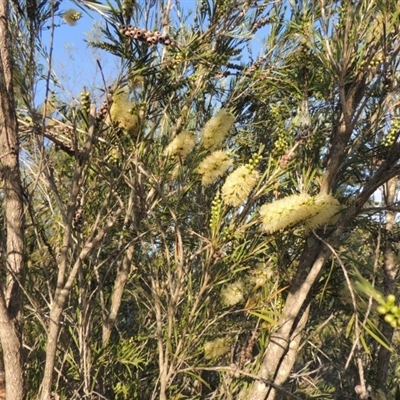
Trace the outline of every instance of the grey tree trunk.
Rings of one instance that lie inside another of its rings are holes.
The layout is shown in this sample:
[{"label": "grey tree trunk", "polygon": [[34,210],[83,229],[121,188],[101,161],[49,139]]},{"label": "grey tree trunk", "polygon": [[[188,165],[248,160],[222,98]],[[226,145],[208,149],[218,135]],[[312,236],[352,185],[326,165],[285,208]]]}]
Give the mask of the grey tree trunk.
[{"label": "grey tree trunk", "polygon": [[0,0],[0,177],[3,183],[5,231],[6,237],[5,262],[1,267],[6,269],[7,281],[1,282],[0,299],[0,340],[3,351],[4,361],[7,399],[20,400],[24,399],[24,386],[23,371],[21,325],[22,306],[21,289],[23,278],[24,226],[23,191],[20,177],[19,164],[18,128],[15,108],[13,82],[13,66],[10,51],[11,47],[8,24],[9,17],[8,0]]},{"label": "grey tree trunk", "polygon": [[[384,285],[385,295],[392,294],[396,294],[396,278],[398,271],[398,265],[397,256],[393,248],[393,243],[388,242],[384,251]],[[378,355],[376,374],[376,379],[378,387],[385,388],[387,381],[391,352],[381,345]],[[397,177],[390,180],[385,186],[385,205],[388,207],[393,207],[396,197],[396,188],[398,179]],[[382,321],[380,328],[382,333],[389,343],[391,343],[393,338],[394,330],[388,323]],[[397,213],[394,211],[388,210],[386,214],[386,228],[387,232],[393,232],[393,230]]]}]

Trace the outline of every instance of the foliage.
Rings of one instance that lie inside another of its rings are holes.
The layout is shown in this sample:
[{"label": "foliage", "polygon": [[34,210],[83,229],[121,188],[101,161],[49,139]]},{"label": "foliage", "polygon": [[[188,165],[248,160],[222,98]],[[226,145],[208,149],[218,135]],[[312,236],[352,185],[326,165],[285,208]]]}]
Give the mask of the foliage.
[{"label": "foliage", "polygon": [[[398,99],[399,8],[397,2],[256,2],[244,0],[199,1],[191,15],[181,4],[119,1],[105,4],[87,0],[79,3],[83,11],[90,9],[104,17],[101,40],[89,40],[90,45],[107,51],[122,61],[111,85],[103,88],[103,104],[95,109],[90,88],[82,88],[81,97],[72,102],[62,93],[62,84],[40,62],[50,55],[40,34],[48,23],[57,31],[52,15],[71,17],[79,24],[80,11],[59,11],[60,4],[42,5],[33,20],[15,2],[10,26],[22,36],[12,38],[16,45],[14,81],[20,132],[20,163],[26,201],[24,308],[25,366],[28,398],[49,399],[50,392],[66,399],[102,398],[123,399],[217,399],[252,398],[253,382],[272,388],[263,398],[354,398],[354,391],[363,396],[370,384],[374,395],[398,396],[398,343],[397,248],[397,176],[399,172]],[[41,109],[37,109],[36,85],[46,84],[46,97]],[[265,358],[278,348],[285,352],[266,368]],[[252,53],[256,37],[266,37],[260,49]],[[276,338],[284,338],[287,347],[279,346]]]}]

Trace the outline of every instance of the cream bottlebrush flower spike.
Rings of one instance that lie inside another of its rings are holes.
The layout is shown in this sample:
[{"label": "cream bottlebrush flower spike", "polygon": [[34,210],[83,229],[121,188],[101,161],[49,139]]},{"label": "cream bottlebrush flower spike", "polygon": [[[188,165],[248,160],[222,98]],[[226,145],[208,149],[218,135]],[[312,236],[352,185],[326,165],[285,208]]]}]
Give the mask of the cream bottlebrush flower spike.
[{"label": "cream bottlebrush flower spike", "polygon": [[241,205],[248,197],[251,192],[258,182],[260,178],[260,173],[249,165],[244,165],[239,167],[235,170],[227,177],[225,182],[221,190],[221,197],[225,204],[234,206],[236,207]]},{"label": "cream bottlebrush flower spike", "polygon": [[325,224],[340,210],[340,203],[330,195],[321,195],[314,197],[303,193],[301,194],[295,194],[262,206],[259,211],[263,224],[263,230],[268,233],[272,233],[294,225],[300,222],[304,222],[307,229],[312,229]]},{"label": "cream bottlebrush flower spike", "polygon": [[233,163],[232,159],[230,159],[228,154],[223,151],[219,150],[215,151],[203,160],[198,166],[197,171],[202,177],[202,185],[205,186],[212,184],[216,179],[222,176]]},{"label": "cream bottlebrush flower spike", "polygon": [[295,194],[262,206],[259,211],[263,222],[263,230],[268,233],[272,233],[290,226],[294,225],[311,215],[308,210],[312,202],[312,197],[307,194],[301,193],[303,194]]},{"label": "cream bottlebrush flower spike", "polygon": [[170,143],[164,151],[165,156],[179,156],[185,158],[193,149],[195,145],[196,141],[196,136],[191,132],[187,131],[183,131],[176,136]]},{"label": "cream bottlebrush flower spike", "polygon": [[227,306],[232,306],[237,304],[243,301],[244,300],[245,288],[243,281],[239,280],[226,286],[226,287],[222,289],[220,294],[221,298],[223,304]]},{"label": "cream bottlebrush flower spike", "polygon": [[309,230],[313,230],[330,222],[335,215],[340,211],[341,207],[340,202],[331,195],[322,194],[324,195],[317,195],[314,199],[315,215],[311,217],[305,221],[305,228]]},{"label": "cream bottlebrush flower spike", "polygon": [[234,123],[234,116],[225,110],[222,109],[217,112],[215,116],[210,119],[205,125],[202,130],[203,146],[206,149],[216,148],[222,143],[230,129]]},{"label": "cream bottlebrush flower spike", "polygon": [[117,123],[120,128],[124,129],[129,132],[132,132],[137,125],[138,121],[137,115],[132,114],[132,110],[136,104],[130,99],[129,92],[129,87],[124,87],[123,89],[119,90],[113,94],[111,107],[106,119],[106,123]]},{"label": "cream bottlebrush flower spike", "polygon": [[204,345],[204,351],[206,360],[207,359],[211,359],[216,358],[228,352],[230,348],[230,346],[229,341],[225,338],[218,338],[214,340],[206,342]]},{"label": "cream bottlebrush flower spike", "polygon": [[67,9],[63,14],[63,18],[66,23],[71,26],[72,26],[76,25],[77,21],[82,18],[82,13],[79,12],[73,9]]}]

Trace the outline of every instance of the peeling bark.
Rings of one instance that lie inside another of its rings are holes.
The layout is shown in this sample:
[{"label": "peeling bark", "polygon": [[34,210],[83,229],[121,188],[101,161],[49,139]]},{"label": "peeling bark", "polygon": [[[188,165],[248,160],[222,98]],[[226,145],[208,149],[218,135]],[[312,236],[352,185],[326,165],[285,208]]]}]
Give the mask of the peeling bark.
[{"label": "peeling bark", "polygon": [[19,168],[19,160],[18,129],[15,108],[12,74],[13,70],[10,49],[10,42],[8,24],[9,16],[8,1],[0,0],[0,177],[3,182],[4,204],[4,214],[6,229],[6,256],[7,282],[2,282],[2,289],[0,293],[0,339],[3,351],[6,383],[6,398],[16,400],[22,400],[24,396],[23,364],[22,355],[21,321],[22,307],[21,285],[23,280],[24,225],[23,194]]}]

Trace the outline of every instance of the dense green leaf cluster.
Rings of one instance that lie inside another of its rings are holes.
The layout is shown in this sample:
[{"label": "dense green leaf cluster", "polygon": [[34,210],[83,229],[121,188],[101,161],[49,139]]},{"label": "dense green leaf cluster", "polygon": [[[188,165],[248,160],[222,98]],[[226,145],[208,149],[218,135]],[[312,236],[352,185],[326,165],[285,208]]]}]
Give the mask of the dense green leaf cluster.
[{"label": "dense green leaf cluster", "polygon": [[[216,399],[251,398],[250,390],[264,364],[263,353],[271,350],[290,323],[288,348],[277,369],[263,379],[273,380],[278,388],[276,398],[290,398],[290,393],[301,398],[353,398],[354,384],[363,376],[376,392],[381,389],[390,398],[398,383],[397,329],[398,325],[397,293],[398,239],[389,234],[397,226],[397,197],[389,195],[388,183],[398,175],[398,93],[399,13],[391,2],[278,2],[266,3],[243,0],[200,1],[192,13],[178,3],[117,1],[100,9],[96,1],[81,2],[105,16],[101,39],[87,42],[117,57],[120,62],[113,81],[102,87],[104,104],[93,111],[91,88],[84,88],[78,102],[67,99],[51,71],[41,76],[36,54],[49,56],[40,35],[52,12],[61,15],[58,2],[53,9],[40,9],[36,20],[18,19],[22,12],[15,4],[13,24],[25,39],[15,50],[15,82],[21,137],[21,172],[25,186],[27,218],[26,248],[24,345],[28,399],[38,395],[47,363],[51,314],[65,289],[67,294],[60,318],[51,390],[62,399],[104,398],[111,399]],[[301,192],[313,197],[331,195],[340,202],[339,213],[311,230],[295,220],[289,227],[268,233],[263,232],[259,207]],[[222,201],[221,192],[228,175],[245,164],[257,170],[257,181],[240,205]],[[198,166],[208,155],[221,148],[232,156],[233,166],[207,186],[202,184]],[[204,127],[221,109],[234,116],[234,125],[214,147],[204,146]],[[174,45],[160,47],[126,34],[128,24],[172,39]],[[48,99],[52,88],[56,94],[53,103],[37,111],[34,87],[45,79]],[[174,153],[166,151],[169,144],[183,133],[192,140],[190,150],[174,147]],[[311,278],[312,269],[323,259],[323,268]],[[300,293],[298,311],[291,307]],[[382,186],[383,195],[371,195]],[[6,280],[6,265],[0,274]]]}]

